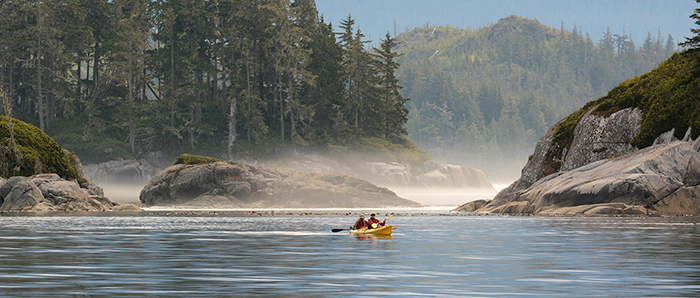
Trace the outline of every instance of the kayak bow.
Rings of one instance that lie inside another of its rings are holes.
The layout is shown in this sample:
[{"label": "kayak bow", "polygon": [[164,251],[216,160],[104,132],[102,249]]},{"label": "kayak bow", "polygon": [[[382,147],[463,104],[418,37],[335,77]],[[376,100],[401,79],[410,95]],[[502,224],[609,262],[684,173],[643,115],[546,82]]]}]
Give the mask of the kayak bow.
[{"label": "kayak bow", "polygon": [[387,225],[389,226],[379,227],[381,228],[371,229],[363,228],[355,230],[350,230],[351,235],[352,234],[358,234],[358,235],[362,234],[367,235],[367,234],[372,235],[391,235],[393,229],[393,225]]}]

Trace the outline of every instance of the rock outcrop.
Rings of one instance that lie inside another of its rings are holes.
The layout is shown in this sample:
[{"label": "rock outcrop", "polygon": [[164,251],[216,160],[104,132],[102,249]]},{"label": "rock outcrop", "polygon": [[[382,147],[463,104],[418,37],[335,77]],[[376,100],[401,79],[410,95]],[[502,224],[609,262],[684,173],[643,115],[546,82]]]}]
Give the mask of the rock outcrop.
[{"label": "rock outcrop", "polygon": [[520,179],[500,192],[489,204],[477,211],[508,213],[565,214],[658,214],[666,215],[698,214],[699,156],[700,124],[700,78],[697,74],[700,69],[700,49],[688,49],[675,54],[652,71],[623,82],[598,99],[591,101],[556,124],[537,143],[535,151],[524,168]]},{"label": "rock outcrop", "polygon": [[527,189],[502,191],[492,202],[477,210],[481,212],[531,214],[554,214],[563,215],[582,214],[586,215],[601,214],[633,214],[700,215],[700,153],[694,149],[692,142],[677,141],[667,144],[656,145],[626,155],[608,160],[601,160],[572,170],[555,173],[537,181]]},{"label": "rock outcrop", "polygon": [[416,186],[450,188],[468,188],[489,189],[493,189],[492,184],[487,180],[483,171],[468,167],[453,165],[440,165],[435,169],[416,176],[415,177]]},{"label": "rock outcrop", "polygon": [[[700,184],[692,179],[698,170],[691,167],[697,163],[698,141],[691,141],[689,129],[683,142],[676,139],[672,130],[659,136],[654,142],[654,146],[640,151],[630,144],[639,132],[642,121],[642,112],[637,108],[625,108],[606,117],[593,114],[591,108],[576,125],[570,147],[564,148],[555,140],[558,124],[538,141],[534,153],[523,169],[520,179],[501,191],[488,206],[480,208],[480,212],[543,214],[667,214],[671,215],[690,214],[700,214],[700,209],[696,208],[697,200],[691,196],[696,192],[688,190]],[[677,175],[688,172],[681,177]]]},{"label": "rock outcrop", "polygon": [[[72,211],[109,211],[120,205],[113,202],[101,195],[94,194],[91,190],[83,188],[77,181],[69,181],[61,178],[55,174],[42,174],[29,177],[14,176],[0,185],[0,211],[31,212]],[[119,208],[134,210],[133,206],[123,206]]]},{"label": "rock outcrop", "polygon": [[125,160],[121,159],[95,164],[89,164],[85,166],[85,170],[91,181],[102,184],[138,184],[142,185],[149,180],[160,171],[145,160],[138,160],[129,159]]},{"label": "rock outcrop", "polygon": [[573,139],[569,148],[562,148],[561,144],[555,142],[555,137],[559,123],[547,132],[536,144],[534,152],[522,170],[521,177],[512,187],[507,188],[502,191],[507,193],[526,189],[542,178],[560,171],[567,171],[601,160],[633,152],[637,149],[630,145],[631,140],[639,133],[642,118],[641,111],[635,108],[627,108],[612,114],[608,117],[594,115],[590,110],[584,115],[576,126]]},{"label": "rock outcrop", "polygon": [[303,172],[294,170],[252,166],[238,162],[216,162],[207,164],[187,165],[174,165],[158,173],[141,191],[140,200],[147,205],[181,205],[189,207],[269,208],[343,208],[376,207],[421,206],[418,203],[401,198],[388,189],[376,186],[367,181],[346,175]]},{"label": "rock outcrop", "polygon": [[459,212],[474,212],[479,209],[485,206],[491,202],[491,200],[488,200],[481,199],[473,201],[464,204],[452,210],[452,211]]},{"label": "rock outcrop", "polygon": [[456,165],[442,164],[431,160],[418,164],[391,162],[343,162],[317,155],[296,155],[294,160],[282,164],[276,163],[271,166],[318,173],[341,174],[353,176],[370,181],[375,184],[385,186],[451,188],[493,189],[492,185],[487,179],[483,171],[469,167]]}]

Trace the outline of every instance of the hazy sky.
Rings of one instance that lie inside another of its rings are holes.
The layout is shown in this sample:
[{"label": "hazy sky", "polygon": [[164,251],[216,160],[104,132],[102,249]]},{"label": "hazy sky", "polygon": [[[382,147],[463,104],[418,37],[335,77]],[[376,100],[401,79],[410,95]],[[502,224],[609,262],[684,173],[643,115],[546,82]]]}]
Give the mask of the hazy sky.
[{"label": "hazy sky", "polygon": [[335,29],[340,21],[351,14],[362,31],[375,42],[389,31],[393,34],[395,20],[398,33],[428,24],[435,25],[450,25],[463,28],[469,27],[478,28],[497,22],[501,18],[511,15],[517,15],[539,20],[543,24],[559,29],[563,20],[564,26],[569,31],[575,25],[590,34],[592,39],[597,42],[608,25],[613,33],[622,33],[623,29],[630,34],[637,45],[642,44],[650,31],[655,38],[658,30],[662,31],[664,39],[671,33],[676,43],[691,35],[689,28],[695,28],[694,22],[688,17],[698,5],[694,0],[465,0],[316,0],[318,9],[327,22],[332,22]]}]

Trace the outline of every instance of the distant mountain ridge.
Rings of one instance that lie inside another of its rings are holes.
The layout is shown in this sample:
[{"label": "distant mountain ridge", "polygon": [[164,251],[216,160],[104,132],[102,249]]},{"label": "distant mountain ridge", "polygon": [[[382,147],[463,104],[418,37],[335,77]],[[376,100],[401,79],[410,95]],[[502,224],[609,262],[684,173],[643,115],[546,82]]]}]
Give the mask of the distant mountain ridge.
[{"label": "distant mountain ridge", "polygon": [[[410,112],[407,127],[412,140],[436,158],[481,168],[488,172],[494,161],[503,159],[509,164],[516,162],[522,164],[539,137],[557,121],[590,100],[600,97],[620,82],[650,70],[675,52],[675,44],[671,38],[664,39],[661,33],[647,36],[643,43],[638,44],[625,34],[605,33],[603,39],[596,43],[576,28],[570,30],[547,27],[534,20],[511,15],[490,26],[477,29],[462,29],[450,27],[427,27],[414,29],[398,36],[401,67],[398,74],[405,97],[411,98],[408,104]],[[463,151],[470,152],[465,159]]]}]

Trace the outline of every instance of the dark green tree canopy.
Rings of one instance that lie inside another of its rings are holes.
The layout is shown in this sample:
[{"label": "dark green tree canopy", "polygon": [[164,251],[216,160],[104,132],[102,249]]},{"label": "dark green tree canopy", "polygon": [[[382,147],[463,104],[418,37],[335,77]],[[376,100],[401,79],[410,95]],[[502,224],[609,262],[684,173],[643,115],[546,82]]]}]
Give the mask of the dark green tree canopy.
[{"label": "dark green tree canopy", "polygon": [[0,85],[5,86],[16,117],[40,126],[57,141],[90,163],[118,158],[136,158],[150,152],[161,151],[174,157],[186,152],[218,157],[263,156],[303,148],[350,150],[364,145],[367,138],[386,140],[395,145],[413,147],[405,138],[406,110],[395,73],[398,66],[392,42],[376,56],[364,47],[368,42],[351,17],[341,24],[337,41],[332,26],[321,21],[313,0],[204,1],[194,0],[67,0],[63,1],[0,1]]}]

